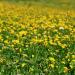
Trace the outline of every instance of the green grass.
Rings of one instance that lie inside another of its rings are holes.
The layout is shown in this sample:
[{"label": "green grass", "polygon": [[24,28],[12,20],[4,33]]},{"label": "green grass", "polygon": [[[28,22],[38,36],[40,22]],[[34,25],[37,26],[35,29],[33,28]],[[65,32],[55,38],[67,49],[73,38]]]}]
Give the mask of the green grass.
[{"label": "green grass", "polygon": [[14,2],[24,4],[38,4],[39,5],[40,4],[41,5],[53,7],[59,8],[63,8],[66,9],[64,8],[69,9],[75,9],[75,0],[0,0],[3,1]]}]

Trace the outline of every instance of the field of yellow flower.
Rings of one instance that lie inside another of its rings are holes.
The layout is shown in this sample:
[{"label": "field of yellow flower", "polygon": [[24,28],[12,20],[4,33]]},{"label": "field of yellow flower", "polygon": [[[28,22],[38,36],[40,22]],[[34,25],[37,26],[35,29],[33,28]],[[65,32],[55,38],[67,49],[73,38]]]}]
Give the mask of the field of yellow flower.
[{"label": "field of yellow flower", "polygon": [[0,75],[75,75],[75,13],[74,15],[75,11],[73,10],[65,10],[52,8],[48,7],[32,5],[20,5],[9,3],[0,3]]}]

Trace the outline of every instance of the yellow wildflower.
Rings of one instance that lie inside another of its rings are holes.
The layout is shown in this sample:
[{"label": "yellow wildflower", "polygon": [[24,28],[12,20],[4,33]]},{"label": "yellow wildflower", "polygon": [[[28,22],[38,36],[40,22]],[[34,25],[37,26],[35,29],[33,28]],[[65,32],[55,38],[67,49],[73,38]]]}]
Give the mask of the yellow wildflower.
[{"label": "yellow wildflower", "polygon": [[49,59],[54,65],[55,63],[55,59],[53,57],[49,57]]},{"label": "yellow wildflower", "polygon": [[2,40],[2,36],[0,34],[0,40]]},{"label": "yellow wildflower", "polygon": [[5,40],[4,43],[7,44],[9,43],[8,40]]},{"label": "yellow wildflower", "polygon": [[27,63],[22,63],[21,67],[22,66],[23,68],[26,64]]},{"label": "yellow wildflower", "polygon": [[21,36],[28,34],[27,33],[27,31],[20,31],[19,34]]},{"label": "yellow wildflower", "polygon": [[71,62],[75,63],[75,59],[71,61]]},{"label": "yellow wildflower", "polygon": [[64,67],[64,73],[68,72],[70,70],[66,67]]},{"label": "yellow wildflower", "polygon": [[72,58],[75,58],[75,55],[72,55]]},{"label": "yellow wildflower", "polygon": [[11,29],[10,34],[14,34],[14,30],[12,30]]},{"label": "yellow wildflower", "polygon": [[62,44],[61,47],[64,48],[68,46],[66,44]]},{"label": "yellow wildflower", "polygon": [[49,64],[49,67],[54,68],[54,64]]},{"label": "yellow wildflower", "polygon": [[19,44],[19,40],[13,40],[12,42],[15,44]]}]

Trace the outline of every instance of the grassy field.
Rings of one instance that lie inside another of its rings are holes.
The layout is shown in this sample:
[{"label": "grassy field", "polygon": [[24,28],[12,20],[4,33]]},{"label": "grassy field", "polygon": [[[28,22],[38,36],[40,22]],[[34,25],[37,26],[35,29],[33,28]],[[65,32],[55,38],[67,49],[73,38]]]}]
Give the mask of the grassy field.
[{"label": "grassy field", "polygon": [[17,3],[13,1],[11,2],[4,1],[0,2],[0,75],[75,75],[75,17],[74,0],[55,0],[57,1],[53,0],[49,1],[49,0],[46,1],[42,0],[32,1],[21,1],[17,0]]},{"label": "grassy field", "polygon": [[18,2],[16,3],[28,4],[26,3],[31,4],[36,4],[34,5],[38,4],[46,6],[54,7],[58,8],[62,8],[66,9],[64,8],[71,9],[75,9],[75,0],[2,0],[0,1],[4,1],[8,2],[6,1],[11,2],[16,2],[14,3]]}]

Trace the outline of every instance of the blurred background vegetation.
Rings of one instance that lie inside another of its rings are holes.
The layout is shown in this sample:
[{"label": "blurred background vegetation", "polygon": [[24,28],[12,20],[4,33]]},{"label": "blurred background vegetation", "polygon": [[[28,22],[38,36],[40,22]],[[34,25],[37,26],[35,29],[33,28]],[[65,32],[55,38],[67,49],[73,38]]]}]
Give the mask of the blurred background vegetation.
[{"label": "blurred background vegetation", "polygon": [[24,4],[28,3],[29,4],[37,4],[44,5],[52,7],[63,8],[70,8],[68,9],[72,8],[70,9],[75,9],[75,0],[0,0],[1,1],[5,1],[18,3]]}]

